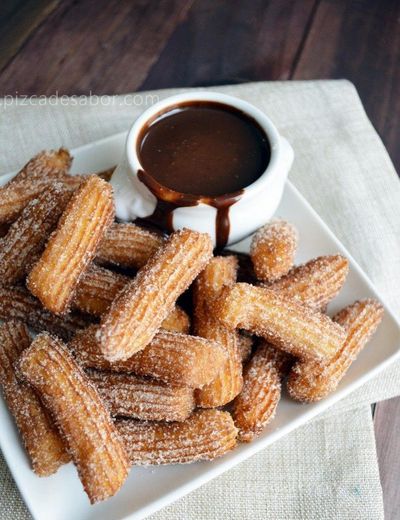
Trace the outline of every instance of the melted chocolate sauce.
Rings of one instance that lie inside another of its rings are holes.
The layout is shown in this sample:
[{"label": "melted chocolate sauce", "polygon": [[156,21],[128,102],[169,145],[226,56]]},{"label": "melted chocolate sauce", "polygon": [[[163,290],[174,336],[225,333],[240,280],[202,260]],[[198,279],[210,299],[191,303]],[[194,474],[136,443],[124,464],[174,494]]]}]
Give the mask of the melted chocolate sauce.
[{"label": "melted chocolate sauce", "polygon": [[154,212],[147,220],[165,230],[172,231],[172,215],[175,208],[205,203],[217,209],[216,224],[217,245],[222,248],[228,241],[230,227],[229,216],[229,208],[240,199],[245,187],[250,185],[262,175],[268,164],[270,157],[269,143],[265,134],[256,122],[240,111],[230,106],[219,103],[198,101],[169,107],[167,113],[159,113],[143,128],[138,140],[138,155],[144,170],[138,171],[138,177],[156,197],[158,202]]}]

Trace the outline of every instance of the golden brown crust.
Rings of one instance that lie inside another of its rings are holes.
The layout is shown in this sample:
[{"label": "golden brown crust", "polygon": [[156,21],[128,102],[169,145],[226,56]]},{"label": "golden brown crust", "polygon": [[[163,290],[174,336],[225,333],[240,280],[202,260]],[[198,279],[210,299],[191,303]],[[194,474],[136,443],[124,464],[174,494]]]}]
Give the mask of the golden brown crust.
[{"label": "golden brown crust", "polygon": [[224,257],[214,257],[198,277],[195,283],[194,292],[194,330],[197,335],[219,343],[227,353],[227,359],[224,367],[213,381],[195,392],[196,405],[203,408],[211,408],[224,405],[233,400],[241,390],[243,384],[241,359],[236,331],[227,328],[213,316],[212,310],[215,299],[219,296],[224,287],[233,285],[236,279],[237,261],[233,255]]},{"label": "golden brown crust", "polygon": [[237,282],[232,288],[225,288],[222,296],[216,303],[216,314],[226,326],[233,328],[241,328],[263,337],[274,346],[298,357],[305,360],[327,361],[334,355],[344,342],[345,334],[341,326],[332,322],[328,316],[318,313],[310,308],[300,304],[294,300],[283,296],[272,290]]},{"label": "golden brown crust", "polygon": [[55,183],[48,187],[33,200],[29,202],[15,222],[10,227],[6,236],[0,239],[0,285],[12,285],[22,280],[27,273],[32,260],[40,255],[51,232],[55,227],[59,218],[69,199],[71,194],[63,189],[61,184]]},{"label": "golden brown crust", "polygon": [[123,416],[143,420],[168,421],[183,421],[192,413],[194,406],[193,390],[187,387],[173,387],[149,378],[138,377],[132,374],[123,374],[99,371],[88,369],[87,373],[113,416]]},{"label": "golden brown crust", "polygon": [[111,186],[96,176],[89,176],[73,195],[61,217],[56,230],[51,237],[42,255],[29,274],[27,282],[28,287],[33,294],[38,297],[46,308],[54,313],[61,314],[67,311],[72,299],[80,277],[94,256],[98,244],[114,217],[114,206]]},{"label": "golden brown crust", "polygon": [[117,421],[117,427],[124,440],[132,465],[149,465],[190,463],[201,460],[212,460],[232,450],[236,445],[237,430],[229,413],[217,410],[204,410],[196,412],[189,418],[183,422],[168,423],[146,422],[127,420]]},{"label": "golden brown crust", "polygon": [[298,235],[296,229],[289,223],[281,220],[277,220],[269,223],[258,230],[254,235],[251,244],[250,253],[257,278],[262,281],[271,282],[278,279],[287,273],[293,265],[298,241]]},{"label": "golden brown crust", "polygon": [[302,265],[294,267],[290,270],[288,274],[268,286],[268,288],[278,291],[283,295],[293,298],[317,310],[322,309],[338,294],[344,283],[348,274],[349,266],[348,260],[341,255],[331,255],[318,257]]},{"label": "golden brown crust", "polygon": [[15,319],[20,320],[26,323],[36,332],[47,331],[58,336],[64,340],[68,340],[79,330],[85,327],[89,324],[87,317],[76,313],[68,314],[62,317],[55,315],[43,308],[40,302],[35,298],[23,287],[18,287],[6,288],[0,287],[0,319],[6,320]]},{"label": "golden brown crust", "polygon": [[244,373],[244,383],[242,391],[235,400],[233,404],[232,414],[234,422],[239,431],[239,440],[243,442],[250,442],[259,435],[268,423],[274,418],[281,394],[281,379],[279,367],[275,349],[265,343],[258,347],[254,355],[246,366]]},{"label": "golden brown crust", "polygon": [[68,462],[70,458],[66,451],[64,443],[56,427],[34,391],[25,383],[19,380],[15,371],[14,366],[20,355],[30,344],[30,338],[27,328],[22,322],[13,320],[0,325],[0,386],[2,386],[4,396],[10,411],[13,415],[32,464],[33,471],[39,476],[48,476],[57,471],[60,466]]},{"label": "golden brown crust", "polygon": [[110,264],[128,268],[139,268],[146,264],[149,259],[165,242],[165,238],[159,233],[153,232],[131,223],[114,223],[107,231],[99,246],[96,261],[102,264],[106,265]]},{"label": "golden brown crust", "polygon": [[28,203],[30,201],[35,198],[47,187],[51,185],[55,182],[62,183],[66,189],[75,190],[83,178],[76,176],[71,176],[67,174],[72,160],[68,151],[64,149],[56,151],[45,151],[40,153],[31,159],[15,177],[0,189],[0,223],[10,223],[14,221]]},{"label": "golden brown crust", "polygon": [[162,323],[161,328],[166,331],[170,332],[174,332],[184,334],[189,334],[190,330],[190,320],[189,316],[182,308],[177,305],[176,304],[172,310]]},{"label": "golden brown crust", "polygon": [[250,358],[252,352],[254,341],[252,335],[250,335],[242,331],[241,333],[239,330],[238,335],[238,343],[240,355],[243,364],[244,363]]},{"label": "golden brown crust", "polygon": [[227,356],[219,344],[199,337],[160,331],[146,348],[124,361],[110,362],[105,359],[96,340],[96,326],[90,326],[84,331],[79,332],[68,345],[81,365],[86,368],[93,368],[124,373],[132,373],[142,376],[149,376],[176,386],[186,386],[194,388],[198,388],[212,381],[223,367]]},{"label": "golden brown crust", "polygon": [[150,259],[137,275],[119,294],[112,304],[108,312],[102,318],[100,327],[98,331],[98,340],[104,355],[109,361],[114,361],[127,359],[150,343],[159,328],[164,320],[172,310],[178,297],[184,292],[210,259],[212,255],[212,245],[209,235],[185,229],[172,234],[169,240]]},{"label": "golden brown crust", "polygon": [[74,360],[64,345],[57,339],[45,334],[40,334],[22,355],[19,362],[19,369],[24,377],[35,389],[52,414],[64,437],[71,455],[75,463],[84,488],[92,504],[114,495],[122,485],[128,475],[128,461],[122,441],[95,387]]},{"label": "golden brown crust", "polygon": [[347,335],[346,339],[341,348],[329,362],[323,365],[309,362],[297,362],[292,369],[288,380],[287,387],[290,395],[293,399],[304,402],[314,402],[322,399],[335,390],[354,360],[376,330],[383,316],[383,308],[378,301],[371,299],[358,301],[342,310],[334,317],[335,321],[345,328]]}]

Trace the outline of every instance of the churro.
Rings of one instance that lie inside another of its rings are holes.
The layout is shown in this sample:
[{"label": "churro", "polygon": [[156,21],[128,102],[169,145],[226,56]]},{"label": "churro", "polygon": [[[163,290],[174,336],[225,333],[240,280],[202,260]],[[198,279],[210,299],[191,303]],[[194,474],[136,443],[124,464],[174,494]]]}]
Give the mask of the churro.
[{"label": "churro", "polygon": [[242,362],[243,363],[244,363],[250,358],[252,351],[254,341],[252,336],[243,332],[238,332],[238,344],[240,355]]},{"label": "churro", "polygon": [[105,359],[96,340],[96,334],[97,326],[93,325],[83,331],[79,331],[69,344],[69,346],[80,364],[84,367],[117,372],[132,373],[142,376],[149,376],[176,386],[186,386],[194,388],[198,388],[212,381],[223,367],[226,360],[226,355],[222,347],[217,343],[199,337],[182,334],[161,331],[156,335],[148,346],[125,361],[120,360],[112,363]]},{"label": "churro", "polygon": [[192,413],[194,406],[193,390],[188,387],[172,387],[161,382],[147,378],[138,377],[132,374],[125,374],[88,370],[87,373],[113,416],[119,416],[130,417],[142,420],[171,421],[183,421]]},{"label": "churro", "polygon": [[177,305],[175,305],[172,310],[164,320],[161,325],[161,328],[166,331],[180,333],[185,334],[189,334],[190,328],[190,319],[188,315],[182,308]]},{"label": "churro", "polygon": [[342,287],[346,279],[349,269],[348,260],[344,257],[340,255],[332,255],[319,257],[299,266],[293,267],[288,274],[268,286],[268,288],[278,291],[283,295],[296,299],[305,304],[315,309],[323,309],[338,293]]},{"label": "churro", "polygon": [[120,420],[115,424],[124,441],[132,465],[149,465],[190,463],[201,460],[212,460],[232,450],[236,445],[237,430],[229,413],[217,410],[203,410],[196,412],[185,421],[171,423],[145,422],[129,420]]},{"label": "churro", "polygon": [[30,200],[35,198],[47,187],[55,182],[62,183],[66,189],[74,191],[77,188],[83,177],[67,175],[71,162],[71,158],[68,151],[64,149],[56,151],[49,151],[41,152],[29,161],[20,172],[3,187],[0,190],[0,223],[10,223],[15,220]]},{"label": "churro", "polygon": [[30,338],[27,328],[22,322],[13,320],[0,325],[0,385],[3,389],[3,393],[8,406],[14,418],[32,465],[33,471],[39,476],[47,476],[57,471],[59,467],[70,460],[60,435],[52,420],[34,392],[28,385],[18,379],[14,366],[24,349],[28,348],[30,344]]},{"label": "churro", "polygon": [[251,244],[250,253],[256,275],[259,280],[270,282],[278,279],[287,273],[293,265],[298,241],[298,235],[296,230],[290,223],[280,220],[276,220],[260,228],[254,235]]},{"label": "churro", "polygon": [[233,328],[238,327],[252,332],[257,335],[262,336],[274,346],[305,360],[327,361],[332,358],[344,342],[345,334],[341,326],[331,321],[329,317],[300,304],[295,300],[285,297],[274,291],[263,287],[256,287],[242,283],[237,283],[231,288],[224,288],[222,297],[216,302],[216,314],[226,326]]},{"label": "churro", "polygon": [[113,302],[109,310],[102,318],[100,327],[97,335],[104,356],[110,361],[114,361],[127,359],[150,343],[159,328],[164,320],[172,310],[177,299],[188,287],[205,266],[212,255],[212,244],[209,235],[186,229],[173,233],[169,239],[149,260],[133,280],[121,291]]},{"label": "churro", "polygon": [[258,347],[255,353],[246,366],[244,373],[244,383],[242,391],[234,401],[232,409],[232,414],[234,422],[239,431],[239,440],[243,442],[250,442],[261,433],[265,426],[274,418],[281,394],[280,368],[273,348],[265,343]]},{"label": "churro", "polygon": [[237,332],[224,326],[212,315],[212,308],[214,301],[220,294],[223,287],[233,285],[236,279],[237,261],[233,255],[224,257],[214,257],[200,274],[195,282],[194,295],[194,332],[200,336],[219,343],[227,353],[227,359],[224,367],[213,381],[195,392],[196,405],[205,408],[211,408],[224,405],[233,400],[240,392],[243,384],[242,371],[242,363],[238,343]]},{"label": "churro", "polygon": [[96,261],[105,265],[109,264],[129,268],[141,268],[149,259],[165,242],[165,238],[160,234],[143,228],[131,223],[114,223],[107,231],[99,246]]},{"label": "churro", "polygon": [[37,259],[44,247],[49,235],[56,225],[59,218],[69,199],[71,194],[63,189],[61,184],[56,183],[48,187],[33,200],[29,202],[17,219],[10,227],[7,235],[0,240],[0,285],[13,285],[23,279],[27,273],[33,259]]},{"label": "churro", "polygon": [[296,400],[304,402],[312,402],[320,400],[335,390],[354,360],[376,330],[383,316],[383,309],[380,303],[372,299],[358,301],[342,310],[334,317],[335,321],[345,328],[347,335],[346,339],[342,347],[328,363],[323,365],[309,362],[297,362],[290,373],[287,385],[290,396]]},{"label": "churro", "polygon": [[24,378],[34,387],[51,413],[64,437],[73,460],[77,467],[79,476],[91,502],[94,503],[114,495],[122,485],[128,475],[128,460],[123,444],[107,410],[93,384],[74,360],[64,345],[57,339],[43,333],[36,338],[28,349],[23,352],[19,362],[19,369]]},{"label": "churro", "polygon": [[56,230],[51,237],[42,255],[29,274],[27,282],[28,287],[33,294],[38,297],[46,308],[55,313],[61,314],[67,311],[80,277],[93,257],[98,244],[107,228],[111,223],[114,216],[114,206],[111,185],[96,176],[89,176],[73,195],[60,219]]},{"label": "churro", "polygon": [[68,340],[79,330],[85,327],[89,324],[87,317],[77,313],[71,313],[61,317],[55,315],[43,308],[39,300],[35,298],[23,287],[4,288],[0,286],[0,319],[6,320],[15,319],[23,321],[29,325],[35,332],[47,331],[58,336],[64,340]]}]

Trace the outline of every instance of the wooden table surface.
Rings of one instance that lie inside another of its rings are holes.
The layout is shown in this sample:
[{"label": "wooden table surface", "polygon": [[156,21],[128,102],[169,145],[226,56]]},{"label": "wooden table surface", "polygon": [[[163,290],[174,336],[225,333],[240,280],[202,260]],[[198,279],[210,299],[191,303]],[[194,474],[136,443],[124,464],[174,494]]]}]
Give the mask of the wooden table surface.
[{"label": "wooden table surface", "polygon": [[[261,80],[347,78],[355,84],[369,116],[387,148],[396,166],[400,172],[400,13],[400,0],[139,0],[2,0],[0,8],[0,95],[65,94],[111,94],[158,88],[203,86]],[[377,447],[384,497],[386,520],[398,520],[400,516],[400,397],[376,405],[374,416]]]}]

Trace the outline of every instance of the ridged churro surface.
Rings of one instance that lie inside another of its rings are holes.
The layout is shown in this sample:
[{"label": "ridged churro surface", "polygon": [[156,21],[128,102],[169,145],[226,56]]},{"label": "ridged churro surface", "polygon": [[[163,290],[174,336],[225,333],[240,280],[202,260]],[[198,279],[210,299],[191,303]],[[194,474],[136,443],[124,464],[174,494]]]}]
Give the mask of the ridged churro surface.
[{"label": "ridged churro surface", "polygon": [[195,283],[194,294],[194,332],[198,335],[219,343],[224,349],[227,355],[227,359],[224,367],[213,381],[195,392],[196,405],[205,408],[210,408],[224,405],[233,400],[241,390],[243,384],[241,355],[239,349],[237,332],[226,327],[214,317],[212,312],[215,299],[219,296],[224,287],[233,285],[236,279],[237,261],[233,255],[224,257],[214,257],[198,277]]},{"label": "ridged churro surface", "polygon": [[346,339],[342,347],[328,363],[323,365],[309,362],[297,362],[290,373],[287,386],[290,396],[297,400],[307,402],[318,401],[334,391],[354,360],[376,330],[383,316],[383,309],[380,303],[372,299],[358,301],[342,310],[334,317],[335,321],[345,328],[347,335]]},{"label": "ridged churro surface", "polygon": [[192,413],[194,406],[193,390],[187,387],[172,387],[164,383],[148,378],[138,377],[132,374],[121,374],[88,369],[87,373],[99,392],[107,406],[113,416],[121,416],[144,420],[169,421],[183,421]]},{"label": "ridged churro surface", "polygon": [[0,325],[0,382],[6,402],[15,420],[31,462],[33,470],[38,476],[48,476],[57,471],[60,466],[68,462],[70,458],[66,451],[64,443],[53,421],[35,393],[28,385],[18,379],[15,369],[15,364],[24,350],[29,347],[31,341],[26,327],[22,322],[11,320]]},{"label": "ridged churro surface", "polygon": [[80,364],[85,367],[124,373],[132,373],[143,376],[149,376],[176,386],[186,386],[194,388],[198,388],[212,381],[223,367],[226,360],[226,355],[222,347],[217,343],[199,337],[161,331],[156,335],[148,346],[125,361],[110,362],[105,359],[96,340],[96,326],[92,326],[84,331],[78,332],[69,345]]},{"label": "ridged churro surface", "polygon": [[212,460],[232,450],[236,445],[237,430],[229,413],[217,410],[202,410],[195,413],[185,421],[172,423],[143,422],[128,420],[117,421],[117,427],[124,441],[132,464],[137,465],[152,465],[190,463],[201,460]]},{"label": "ridged churro surface", "polygon": [[315,309],[323,309],[338,293],[342,287],[346,279],[349,268],[349,264],[347,259],[341,255],[331,255],[318,257],[302,265],[294,267],[290,270],[288,274],[268,286],[268,288],[278,291],[283,295],[293,298]]},{"label": "ridged churro surface", "polygon": [[128,460],[123,444],[106,408],[93,384],[73,359],[65,346],[57,339],[45,334],[40,334],[20,358],[19,369],[28,382],[34,387],[50,411],[65,439],[83,485],[92,504],[116,494],[128,475]]},{"label": "ridged churro surface", "polygon": [[258,347],[255,353],[246,366],[244,373],[244,384],[241,392],[233,403],[232,414],[234,422],[239,431],[239,440],[243,442],[249,442],[259,435],[267,424],[274,418],[281,394],[281,380],[279,367],[279,363],[272,347],[265,343]]},{"label": "ridged churro surface", "polygon": [[111,264],[129,268],[141,268],[149,259],[165,242],[165,238],[160,234],[153,232],[131,223],[114,223],[107,231],[99,246],[97,254],[97,262],[104,264]]},{"label": "ridged churro surface", "polygon": [[328,316],[320,314],[290,298],[285,297],[272,290],[243,283],[237,283],[231,288],[224,288],[222,297],[216,302],[216,311],[218,316],[225,325],[232,328],[242,328],[263,337],[276,347],[305,360],[327,361],[336,353],[343,343],[345,336],[344,330],[336,323],[332,322]]},{"label": "ridged churro surface", "polygon": [[148,345],[165,319],[172,310],[177,299],[187,288],[205,266],[212,255],[212,245],[209,235],[185,229],[173,233],[165,245],[156,252],[139,272],[133,281],[122,290],[112,304],[107,314],[102,317],[101,323],[97,336],[104,356],[111,361],[127,359]]},{"label": "ridged churro surface", "polygon": [[55,227],[59,218],[69,199],[71,194],[63,189],[61,184],[55,183],[48,187],[26,206],[15,222],[11,225],[6,236],[0,239],[0,285],[13,285],[24,278],[28,271],[29,267],[42,251],[51,232]]},{"label": "ridged churro surface", "polygon": [[260,280],[270,282],[278,279],[282,276],[286,274],[293,265],[298,241],[298,235],[297,231],[290,223],[281,220],[277,220],[269,223],[259,229],[254,235],[251,244],[250,252],[256,276]]},{"label": "ridged churro surface", "polygon": [[87,317],[76,313],[71,313],[61,317],[53,314],[49,311],[43,308],[39,300],[35,298],[23,287],[14,287],[6,288],[0,287],[0,319],[6,320],[13,319],[21,320],[30,326],[36,332],[47,331],[58,336],[64,340],[68,340],[79,330],[85,327],[89,324]]},{"label": "ridged churro surface", "polygon": [[61,314],[66,312],[71,302],[80,277],[95,254],[97,246],[107,228],[111,223],[114,217],[114,205],[111,186],[96,176],[89,176],[73,195],[61,217],[56,230],[51,237],[42,255],[29,274],[27,284],[31,292],[38,297],[46,308],[55,313]]}]

